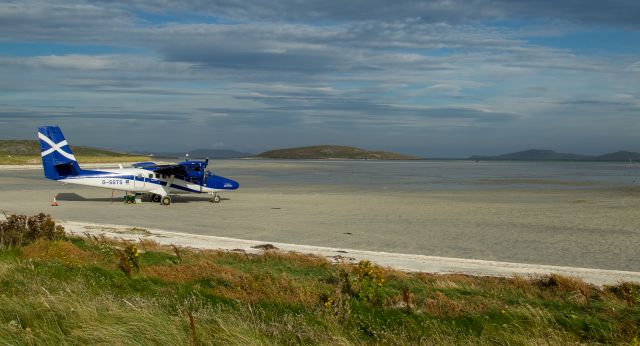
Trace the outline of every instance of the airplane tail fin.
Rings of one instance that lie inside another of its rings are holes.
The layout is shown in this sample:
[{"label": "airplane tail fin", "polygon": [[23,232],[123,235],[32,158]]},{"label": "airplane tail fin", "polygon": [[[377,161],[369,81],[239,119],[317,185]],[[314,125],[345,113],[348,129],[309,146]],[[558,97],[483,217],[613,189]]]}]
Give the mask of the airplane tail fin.
[{"label": "airplane tail fin", "polygon": [[80,174],[81,170],[76,159],[62,133],[58,126],[46,126],[38,128],[38,136],[41,152],[43,166],[45,176],[50,179],[57,180]]}]

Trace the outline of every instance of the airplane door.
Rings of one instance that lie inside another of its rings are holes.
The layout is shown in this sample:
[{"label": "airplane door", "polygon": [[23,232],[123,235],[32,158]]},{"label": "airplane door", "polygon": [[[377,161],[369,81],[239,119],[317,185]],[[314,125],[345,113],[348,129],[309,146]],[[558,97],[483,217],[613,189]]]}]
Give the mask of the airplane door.
[{"label": "airplane door", "polygon": [[166,185],[166,189],[165,189],[168,193],[171,189],[171,187],[173,183],[175,177],[174,175],[170,175]]},{"label": "airplane door", "polygon": [[142,174],[138,174],[138,175],[134,177],[134,188],[143,188],[145,185],[145,179],[143,175]]}]

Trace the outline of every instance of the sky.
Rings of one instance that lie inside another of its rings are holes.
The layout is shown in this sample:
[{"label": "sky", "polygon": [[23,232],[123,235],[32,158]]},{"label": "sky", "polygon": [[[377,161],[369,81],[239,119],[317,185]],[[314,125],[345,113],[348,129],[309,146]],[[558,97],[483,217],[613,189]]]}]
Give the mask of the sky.
[{"label": "sky", "polygon": [[640,0],[544,0],[530,1],[484,0],[391,1],[373,0],[184,0],[78,1],[0,1],[0,138],[34,139],[37,125],[60,125],[71,145],[86,145],[128,151],[179,151],[200,148],[223,148],[255,153],[270,149],[321,144],[351,145],[374,150],[388,150],[427,157],[460,157],[496,154],[536,148],[583,154],[599,154],[619,150],[640,151]]}]

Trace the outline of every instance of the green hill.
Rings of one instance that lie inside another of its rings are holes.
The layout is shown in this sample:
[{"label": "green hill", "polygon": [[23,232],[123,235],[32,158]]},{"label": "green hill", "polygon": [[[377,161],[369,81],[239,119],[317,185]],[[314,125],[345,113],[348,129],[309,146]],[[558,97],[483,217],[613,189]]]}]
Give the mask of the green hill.
[{"label": "green hill", "polygon": [[259,158],[282,159],[350,159],[363,160],[367,159],[376,160],[414,160],[419,158],[411,156],[390,152],[382,151],[369,151],[355,147],[330,145],[319,145],[317,146],[302,147],[282,149],[267,151],[257,155]]},{"label": "green hill", "polygon": [[[35,164],[40,163],[40,147],[38,142],[34,140],[0,140],[0,164]],[[80,163],[113,162],[128,162],[139,161],[148,159],[147,157],[89,147],[79,146],[72,146],[72,151]]]}]

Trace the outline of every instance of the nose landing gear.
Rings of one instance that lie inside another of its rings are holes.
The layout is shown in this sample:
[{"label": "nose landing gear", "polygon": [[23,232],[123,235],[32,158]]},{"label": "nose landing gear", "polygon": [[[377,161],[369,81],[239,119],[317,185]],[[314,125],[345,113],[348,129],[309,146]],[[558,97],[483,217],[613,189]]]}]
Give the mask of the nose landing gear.
[{"label": "nose landing gear", "polygon": [[219,203],[221,201],[221,197],[218,195],[216,194],[212,197],[211,197],[209,201],[212,203]]}]

